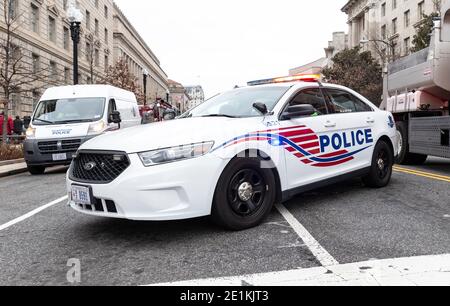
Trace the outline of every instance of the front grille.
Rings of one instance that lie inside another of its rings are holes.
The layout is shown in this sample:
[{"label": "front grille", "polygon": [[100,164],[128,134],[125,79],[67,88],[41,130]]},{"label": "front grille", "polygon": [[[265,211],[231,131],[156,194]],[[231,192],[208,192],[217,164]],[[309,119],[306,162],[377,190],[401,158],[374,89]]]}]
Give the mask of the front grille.
[{"label": "front grille", "polygon": [[91,151],[93,152],[81,151],[73,161],[70,172],[70,178],[75,181],[98,184],[106,184],[111,182],[114,180],[128,168],[130,164],[128,157],[124,152],[99,152]]},{"label": "front grille", "polygon": [[38,147],[41,152],[46,153],[50,152],[54,152],[58,151],[57,141],[46,141],[44,142],[38,142]]},{"label": "front grille", "polygon": [[38,147],[41,153],[47,154],[52,153],[54,153],[75,152],[81,145],[82,140],[80,139],[70,139],[66,140],[59,141],[44,141],[38,142]]},{"label": "front grille", "polygon": [[113,214],[117,214],[118,213],[116,205],[114,201],[110,200],[103,200],[99,198],[94,198],[94,204],[90,205],[86,204],[75,204],[77,205],[79,209],[86,210],[92,212],[109,213]]},{"label": "front grille", "polygon": [[66,150],[75,151],[81,146],[81,139],[72,139],[70,140],[64,140],[61,142],[61,146],[62,150]]}]

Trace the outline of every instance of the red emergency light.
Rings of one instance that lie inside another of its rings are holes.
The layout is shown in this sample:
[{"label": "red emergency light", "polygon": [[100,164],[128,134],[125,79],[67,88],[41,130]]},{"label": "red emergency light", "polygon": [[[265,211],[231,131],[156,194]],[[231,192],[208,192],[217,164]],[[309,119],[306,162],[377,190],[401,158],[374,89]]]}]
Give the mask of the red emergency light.
[{"label": "red emergency light", "polygon": [[300,74],[298,75],[291,76],[260,80],[248,82],[248,86],[253,86],[269,84],[283,83],[294,82],[316,82],[320,81],[322,75],[318,74]]}]

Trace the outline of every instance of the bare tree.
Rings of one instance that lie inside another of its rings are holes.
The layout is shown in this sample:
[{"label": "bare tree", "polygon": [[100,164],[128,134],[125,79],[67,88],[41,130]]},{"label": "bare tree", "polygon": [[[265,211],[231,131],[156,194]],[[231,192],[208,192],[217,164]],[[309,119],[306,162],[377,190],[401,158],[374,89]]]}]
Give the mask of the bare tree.
[{"label": "bare tree", "polygon": [[144,95],[138,83],[138,79],[129,71],[129,67],[126,60],[124,58],[120,58],[114,65],[109,67],[104,80],[104,84],[109,84],[135,93],[137,99],[142,105],[145,99]]},{"label": "bare tree", "polygon": [[20,41],[17,37],[18,28],[22,25],[20,21],[22,16],[18,13],[17,0],[5,0],[3,3],[3,14],[0,20],[4,27],[3,36],[0,40],[0,87],[2,98],[0,103],[0,107],[3,106],[4,117],[2,130],[4,131],[1,136],[4,144],[6,142],[7,136],[7,126],[9,114],[9,102],[12,95],[15,94],[21,95],[35,91],[49,84],[48,77],[50,76],[52,80],[55,80],[55,67],[52,67],[49,71],[48,66],[44,67],[35,62],[33,57],[28,54],[20,45]]},{"label": "bare tree", "polygon": [[89,66],[90,84],[95,84],[96,83],[97,75],[95,71],[99,64],[98,61],[99,61],[98,56],[98,49],[100,46],[100,41],[95,39],[91,34],[87,38],[88,44],[85,51],[86,53],[86,58],[88,62]]}]

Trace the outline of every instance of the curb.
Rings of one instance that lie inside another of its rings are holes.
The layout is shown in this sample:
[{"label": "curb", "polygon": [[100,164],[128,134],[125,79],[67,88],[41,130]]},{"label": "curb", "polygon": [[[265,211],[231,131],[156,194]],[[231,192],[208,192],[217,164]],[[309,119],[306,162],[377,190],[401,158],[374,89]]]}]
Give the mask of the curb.
[{"label": "curb", "polygon": [[0,172],[0,178],[1,178],[18,174],[27,172],[28,170],[26,166],[23,167],[23,168],[11,170],[6,172]]},{"label": "curb", "polygon": [[22,159],[10,160],[4,161],[0,161],[0,166],[2,166],[14,164],[26,162],[25,161],[22,157]]}]

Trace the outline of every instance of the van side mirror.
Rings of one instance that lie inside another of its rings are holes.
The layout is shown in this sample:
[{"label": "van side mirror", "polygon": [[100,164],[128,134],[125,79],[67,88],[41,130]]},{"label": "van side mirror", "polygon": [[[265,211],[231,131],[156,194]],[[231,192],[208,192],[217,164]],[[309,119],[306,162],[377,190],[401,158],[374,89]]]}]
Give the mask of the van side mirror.
[{"label": "van side mirror", "polygon": [[316,110],[312,105],[308,104],[302,104],[300,105],[292,105],[288,106],[282,114],[281,116],[281,120],[287,120],[300,117],[311,116],[315,114]]},{"label": "van side mirror", "polygon": [[121,116],[119,111],[115,110],[111,112],[108,119],[108,123],[112,123],[119,124],[121,123]]}]

